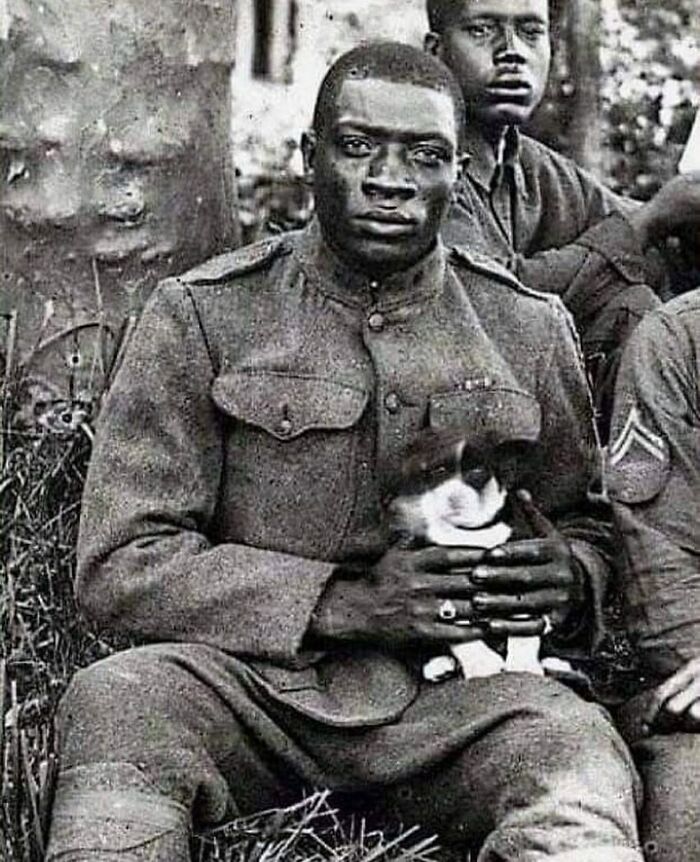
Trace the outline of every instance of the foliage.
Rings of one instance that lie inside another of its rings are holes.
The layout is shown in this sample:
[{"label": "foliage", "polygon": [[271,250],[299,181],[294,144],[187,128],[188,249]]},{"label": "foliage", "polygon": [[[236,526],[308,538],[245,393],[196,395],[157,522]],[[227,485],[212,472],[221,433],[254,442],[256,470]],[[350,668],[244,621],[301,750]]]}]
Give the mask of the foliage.
[{"label": "foliage", "polygon": [[691,28],[694,0],[667,0],[662,4],[641,3],[634,0],[603,0],[602,85],[601,93],[606,135],[608,183],[617,190],[645,200],[651,197],[665,181],[673,175],[700,101],[695,79],[700,66],[700,41]]}]

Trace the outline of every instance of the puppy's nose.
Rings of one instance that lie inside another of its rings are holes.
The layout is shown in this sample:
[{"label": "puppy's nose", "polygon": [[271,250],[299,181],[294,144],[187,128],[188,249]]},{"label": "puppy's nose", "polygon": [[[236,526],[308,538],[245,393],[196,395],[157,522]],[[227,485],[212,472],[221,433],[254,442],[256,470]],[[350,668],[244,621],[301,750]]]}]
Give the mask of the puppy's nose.
[{"label": "puppy's nose", "polygon": [[478,492],[482,491],[493,475],[487,467],[474,467],[463,471],[462,478],[465,483]]}]

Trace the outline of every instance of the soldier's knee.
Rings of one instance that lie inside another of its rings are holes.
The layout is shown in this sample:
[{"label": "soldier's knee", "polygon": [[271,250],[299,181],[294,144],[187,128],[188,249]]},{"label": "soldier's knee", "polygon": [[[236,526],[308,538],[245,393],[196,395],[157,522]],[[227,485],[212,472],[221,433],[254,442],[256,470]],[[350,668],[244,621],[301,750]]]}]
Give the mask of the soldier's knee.
[{"label": "soldier's knee", "polygon": [[76,672],[60,702],[57,714],[57,725],[62,741],[67,738],[88,740],[97,733],[128,736],[129,729],[128,717],[136,711],[147,713],[149,701],[158,689],[158,679],[164,674],[163,659],[157,651],[147,647],[120,652]]},{"label": "soldier's knee", "polygon": [[73,677],[63,698],[62,709],[84,706],[97,707],[104,703],[108,706],[114,704],[116,691],[122,697],[125,691],[134,693],[147,691],[149,671],[156,659],[143,654],[140,648],[117,653],[76,672]]},{"label": "soldier's knee", "polygon": [[556,684],[547,686],[546,681],[540,690],[534,689],[530,702],[525,702],[525,713],[531,725],[531,732],[523,735],[523,744],[532,746],[537,750],[540,763],[552,758],[556,766],[568,762],[572,768],[595,775],[603,763],[608,774],[636,781],[635,771],[629,751],[616,730],[607,712],[599,705],[585,701],[567,688]]}]

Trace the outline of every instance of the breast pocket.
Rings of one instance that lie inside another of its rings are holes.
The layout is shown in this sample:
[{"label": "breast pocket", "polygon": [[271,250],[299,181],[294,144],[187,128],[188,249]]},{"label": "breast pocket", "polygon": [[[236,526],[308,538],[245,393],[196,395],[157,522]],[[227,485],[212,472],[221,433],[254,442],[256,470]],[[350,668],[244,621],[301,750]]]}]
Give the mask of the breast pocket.
[{"label": "breast pocket", "polygon": [[225,374],[213,381],[211,394],[225,425],[225,476],[221,494],[223,521],[222,526],[228,539],[298,554],[324,558],[330,556],[342,537],[354,502],[358,425],[366,407],[369,394],[364,389],[326,378],[288,373],[255,371],[239,371]]}]

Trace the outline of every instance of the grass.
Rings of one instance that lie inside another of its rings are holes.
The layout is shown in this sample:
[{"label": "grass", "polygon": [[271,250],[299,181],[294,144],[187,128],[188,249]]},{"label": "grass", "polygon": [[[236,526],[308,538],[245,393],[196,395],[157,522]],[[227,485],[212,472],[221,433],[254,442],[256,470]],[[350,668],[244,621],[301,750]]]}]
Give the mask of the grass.
[{"label": "grass", "polygon": [[[81,616],[74,601],[75,551],[82,488],[90,452],[94,409],[84,403],[59,402],[50,406],[38,423],[24,409],[30,379],[14,356],[14,318],[9,318],[0,391],[0,858],[4,862],[39,862],[43,857],[57,765],[53,720],[55,708],[74,670],[109,654],[115,646],[101,639]],[[273,809],[229,823],[193,840],[192,853],[197,862],[420,862],[444,858],[434,837],[422,837],[416,828],[388,834],[336,809],[328,793],[321,790],[288,809]],[[99,405],[100,392],[92,400]]]}]

